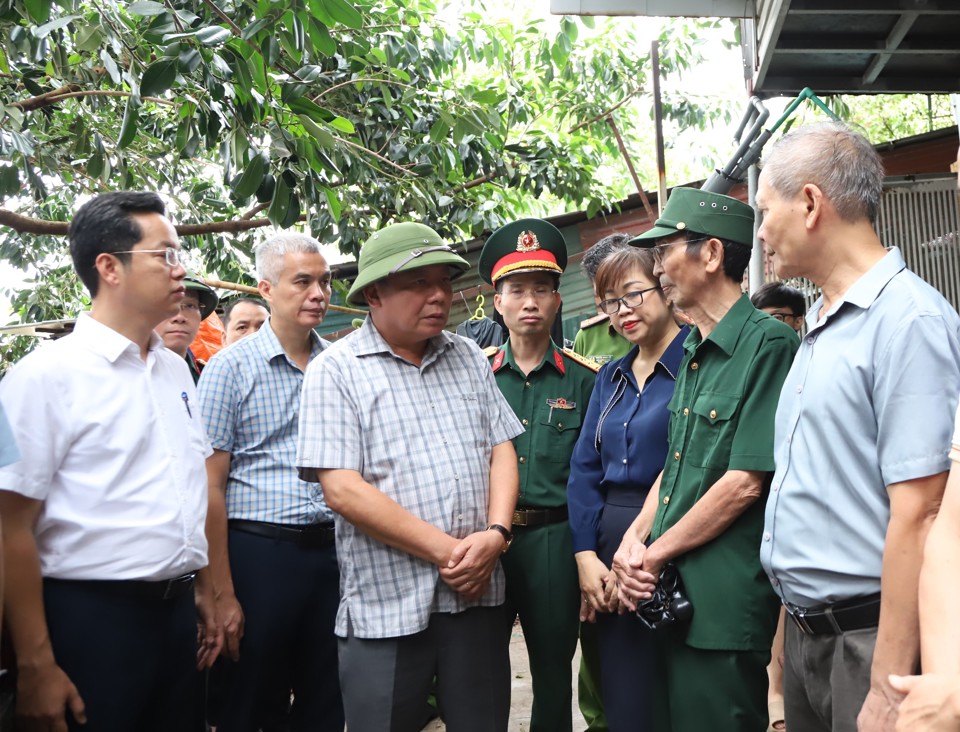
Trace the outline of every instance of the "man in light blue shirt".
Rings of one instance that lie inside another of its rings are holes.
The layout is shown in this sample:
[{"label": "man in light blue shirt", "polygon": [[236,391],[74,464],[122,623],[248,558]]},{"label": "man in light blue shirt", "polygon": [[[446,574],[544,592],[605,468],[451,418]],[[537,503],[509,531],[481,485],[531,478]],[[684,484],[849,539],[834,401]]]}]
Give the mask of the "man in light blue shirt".
[{"label": "man in light blue shirt", "polygon": [[256,255],[260,293],[271,306],[271,316],[256,333],[222,350],[205,367],[198,387],[203,416],[214,453],[206,462],[211,494],[210,521],[211,571],[218,602],[218,617],[224,625],[227,660],[222,665],[223,698],[212,704],[212,720],[221,732],[252,732],[276,723],[293,732],[335,732],[343,729],[334,621],[339,601],[339,574],[334,543],[333,517],[318,486],[300,480],[295,465],[301,389],[307,365],[328,345],[312,330],[322,321],[330,300],[331,273],[315,239],[297,234],[281,234],[260,245]]},{"label": "man in light blue shirt", "polygon": [[807,333],[785,382],[777,411],[775,442],[776,471],[768,499],[760,561],[787,608],[785,687],[787,728],[814,731],[894,730],[900,696],[889,684],[888,674],[910,674],[919,662],[917,593],[923,544],[944,489],[955,407],[960,389],[960,319],[943,297],[908,269],[898,249],[885,250],[874,227],[882,193],[883,171],[879,156],[865,138],[834,122],[797,129],[776,144],[765,161],[756,201],[764,220],[759,232],[781,278],[806,276],[824,292],[807,315]]}]

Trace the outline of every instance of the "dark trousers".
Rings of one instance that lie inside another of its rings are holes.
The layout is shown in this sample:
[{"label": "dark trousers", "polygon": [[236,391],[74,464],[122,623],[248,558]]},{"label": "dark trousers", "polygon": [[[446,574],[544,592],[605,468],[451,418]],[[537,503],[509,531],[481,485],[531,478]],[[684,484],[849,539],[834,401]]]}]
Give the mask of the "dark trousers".
[{"label": "dark trousers", "polygon": [[785,620],[785,637],[784,702],[787,727],[800,732],[857,732],[856,720],[869,690],[871,667],[878,628],[861,629],[834,635],[804,635],[788,616]]},{"label": "dark trousers", "polygon": [[349,732],[418,732],[424,724],[423,709],[435,676],[437,696],[442,717],[449,732],[506,732],[510,705],[510,683],[509,636],[504,631],[504,610],[500,606],[473,608],[460,613],[433,613],[427,629],[413,635],[386,639],[361,639],[352,635],[340,641],[340,670]]},{"label": "dark trousers", "polygon": [[530,732],[571,732],[572,681],[571,664],[575,653],[579,629],[579,582],[568,521],[559,523],[535,528],[517,528],[511,549],[501,560],[506,578],[506,620],[510,632],[515,618],[519,615],[529,659],[533,692]]},{"label": "dark trousers", "polygon": [[292,689],[294,700],[289,712],[289,729],[293,732],[339,732],[343,730],[344,720],[338,673],[337,647],[334,626],[339,600],[339,571],[334,547],[308,548],[231,529],[229,533],[230,562],[236,595],[244,613],[245,623],[239,662],[223,660],[214,671],[221,694],[217,708],[212,715],[220,732],[251,732],[275,724]]},{"label": "dark trousers", "polygon": [[599,644],[603,701],[608,728],[612,732],[642,732],[654,729],[651,711],[655,685],[653,632],[644,626],[634,613],[623,614],[597,614],[596,626]]},{"label": "dark trousers", "polygon": [[[764,732],[768,727],[767,696],[768,680],[766,670],[770,657],[769,647],[766,651],[705,650],[688,646],[684,641],[685,631],[665,628],[654,632],[658,680],[654,693],[654,728],[660,732]],[[808,732],[801,727],[793,732]]]},{"label": "dark trousers", "polygon": [[196,617],[193,592],[189,590],[173,600],[133,594],[91,583],[46,579],[43,583],[44,601],[52,648],[58,664],[75,684],[85,704],[88,721],[86,725],[78,725],[67,710],[68,727],[71,732],[194,731],[203,730],[203,716],[199,696],[199,674],[196,669]]}]

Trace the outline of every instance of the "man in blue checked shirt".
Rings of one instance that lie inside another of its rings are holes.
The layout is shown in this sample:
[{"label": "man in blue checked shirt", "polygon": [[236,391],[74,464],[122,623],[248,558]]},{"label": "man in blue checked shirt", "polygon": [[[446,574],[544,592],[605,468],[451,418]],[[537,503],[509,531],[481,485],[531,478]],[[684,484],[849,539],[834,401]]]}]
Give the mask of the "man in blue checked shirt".
[{"label": "man in blue checked shirt", "polygon": [[334,543],[333,517],[317,485],[300,481],[295,465],[301,387],[307,365],[328,345],[314,333],[329,306],[331,274],[316,240],[300,234],[282,234],[263,243],[256,251],[260,295],[271,305],[271,315],[258,332],[217,353],[204,370],[198,387],[203,415],[214,453],[206,462],[211,491],[210,521],[211,571],[226,639],[226,661],[217,669],[221,698],[211,705],[211,717],[221,732],[252,732],[277,722],[293,732],[333,732],[344,728],[333,623],[339,600],[339,574]]},{"label": "man in blue checked shirt", "polygon": [[486,358],[475,343],[444,331],[452,302],[451,280],[470,267],[430,227],[404,222],[375,233],[361,248],[358,273],[347,302],[370,305],[370,314],[361,328],[333,345],[309,367],[304,386],[297,462],[305,478],[319,481],[337,517],[337,539],[344,591],[336,621],[345,711],[349,732],[418,732],[423,724],[423,708],[436,675],[438,704],[449,732],[506,732],[510,697],[508,626],[504,621],[504,577],[498,560],[512,539],[510,527],[519,487],[517,456],[510,440],[524,430],[500,392]]}]

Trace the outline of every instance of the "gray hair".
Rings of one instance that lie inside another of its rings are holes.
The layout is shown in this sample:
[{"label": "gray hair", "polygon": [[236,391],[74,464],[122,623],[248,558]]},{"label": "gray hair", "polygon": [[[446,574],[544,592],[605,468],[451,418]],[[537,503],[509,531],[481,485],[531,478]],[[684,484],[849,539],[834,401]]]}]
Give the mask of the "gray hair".
[{"label": "gray hair", "polygon": [[882,160],[873,146],[864,136],[839,122],[823,122],[802,127],[789,133],[776,142],[765,157],[762,165],[765,179],[781,197],[791,199],[798,195],[804,185],[811,183],[819,187],[831,202],[843,220],[854,223],[865,218],[875,225],[878,216],[882,193],[884,170]]},{"label": "gray hair", "polygon": [[581,262],[581,268],[591,282],[595,282],[598,269],[603,261],[616,250],[628,247],[633,236],[625,233],[615,232],[600,240],[584,253]]},{"label": "gray hair", "polygon": [[284,255],[288,253],[312,253],[321,254],[320,243],[315,239],[305,234],[291,233],[283,233],[272,237],[259,245],[255,252],[256,268],[260,279],[276,284],[282,271]]}]

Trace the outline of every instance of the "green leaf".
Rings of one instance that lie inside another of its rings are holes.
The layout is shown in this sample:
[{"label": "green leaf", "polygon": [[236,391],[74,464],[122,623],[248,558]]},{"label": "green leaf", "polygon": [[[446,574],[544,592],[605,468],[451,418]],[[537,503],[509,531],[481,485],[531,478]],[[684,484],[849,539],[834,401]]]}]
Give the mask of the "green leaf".
[{"label": "green leaf", "polygon": [[350,3],[345,0],[322,0],[322,4],[331,17],[336,21],[350,28],[359,29],[363,26],[363,17],[359,11]]},{"label": "green leaf", "polygon": [[336,117],[328,122],[331,126],[340,131],[349,134],[355,134],[355,126],[347,119],[340,117]]},{"label": "green leaf", "polygon": [[136,16],[156,16],[167,12],[167,8],[161,3],[148,0],[141,0],[131,3],[127,7],[127,13]]},{"label": "green leaf", "polygon": [[341,214],[341,205],[334,191],[327,187],[323,188],[330,209],[331,217],[334,221],[339,221]]},{"label": "green leaf", "polygon": [[431,127],[429,133],[429,137],[432,142],[437,144],[445,140],[450,131],[451,127],[446,121],[440,118]]},{"label": "green leaf", "polygon": [[32,33],[36,38],[40,39],[44,38],[54,30],[63,28],[67,26],[73,21],[83,16],[78,15],[67,15],[48,22],[38,27],[32,29]]},{"label": "green leaf", "polygon": [[169,89],[176,79],[178,63],[177,59],[162,58],[146,68],[140,81],[140,95],[145,96],[158,96]]},{"label": "green leaf", "polygon": [[326,25],[322,23],[317,17],[310,17],[309,35],[318,53],[326,57],[336,55],[337,47],[336,43],[332,38]]},{"label": "green leaf", "polygon": [[276,21],[272,16],[268,16],[259,19],[244,28],[241,33],[241,38],[244,40],[248,40],[253,37],[262,30]]},{"label": "green leaf", "polygon": [[98,49],[103,41],[103,36],[99,26],[95,24],[91,24],[80,28],[76,33],[74,41],[77,49],[92,54]]},{"label": "green leaf", "polygon": [[111,79],[114,83],[119,85],[121,83],[122,79],[119,69],[114,59],[109,54],[106,48],[102,48],[100,53],[100,57]]},{"label": "green leaf", "polygon": [[196,39],[203,45],[208,47],[220,45],[227,41],[231,36],[231,31],[221,26],[209,26],[196,31]]},{"label": "green leaf", "polygon": [[335,146],[335,137],[328,131],[323,129],[308,116],[301,113],[298,117],[307,132],[324,148],[331,149]]},{"label": "green leaf", "polygon": [[235,194],[240,198],[247,198],[255,193],[262,183],[264,175],[267,171],[268,167],[266,158],[257,152],[252,158],[245,169],[235,180],[233,187]]},{"label": "green leaf", "polygon": [[50,12],[52,5],[52,0],[24,0],[24,5],[30,18],[35,22],[40,23],[45,23],[49,18]]},{"label": "green leaf", "polygon": [[288,213],[291,201],[291,192],[289,187],[281,175],[276,181],[267,215],[270,221],[276,226],[281,226]]},{"label": "green leaf", "polygon": [[123,149],[129,146],[135,138],[137,134],[140,102],[136,97],[132,96],[128,98],[123,118],[120,135],[117,143],[119,148]]}]

